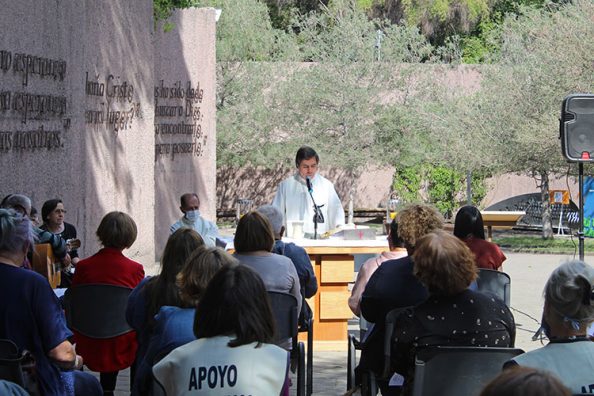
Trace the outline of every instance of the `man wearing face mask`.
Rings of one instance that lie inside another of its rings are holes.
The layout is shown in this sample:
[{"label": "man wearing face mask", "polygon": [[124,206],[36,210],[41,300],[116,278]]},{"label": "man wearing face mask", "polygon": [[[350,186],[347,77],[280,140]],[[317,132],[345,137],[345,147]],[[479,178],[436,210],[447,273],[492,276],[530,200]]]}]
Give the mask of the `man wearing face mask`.
[{"label": "man wearing face mask", "polygon": [[215,247],[218,234],[218,230],[217,225],[201,217],[199,210],[200,206],[200,201],[196,193],[186,193],[181,196],[180,201],[180,209],[184,215],[181,219],[174,223],[170,228],[171,234],[183,227],[191,228],[200,234],[207,246],[211,247]]},{"label": "man wearing face mask", "polygon": [[284,216],[286,228],[290,237],[294,236],[292,227],[295,221],[303,221],[303,231],[306,237],[313,237],[315,232],[314,217],[314,209],[312,197],[319,209],[320,217],[318,215],[317,236],[345,224],[345,216],[343,207],[332,182],[323,177],[318,173],[319,157],[314,149],[304,145],[297,152],[295,160],[297,171],[294,175],[280,183],[272,204],[278,208]]}]

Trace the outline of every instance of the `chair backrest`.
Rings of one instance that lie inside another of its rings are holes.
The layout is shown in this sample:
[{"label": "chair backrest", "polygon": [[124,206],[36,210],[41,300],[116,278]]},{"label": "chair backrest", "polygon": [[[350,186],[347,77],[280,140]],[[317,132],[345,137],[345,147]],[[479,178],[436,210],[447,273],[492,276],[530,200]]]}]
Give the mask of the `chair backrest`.
[{"label": "chair backrest", "polygon": [[21,366],[22,358],[16,345],[11,340],[5,339],[0,339],[0,378],[17,384],[24,387],[24,379]]},{"label": "chair backrest", "polygon": [[485,385],[500,373],[505,362],[522,353],[522,349],[511,348],[465,347],[447,347],[429,347],[418,350],[415,360],[415,367],[413,396],[428,396],[432,395],[449,396],[478,396]]},{"label": "chair backrest", "polygon": [[510,305],[510,301],[511,279],[509,275],[503,272],[494,270],[480,268],[477,280],[478,292],[485,292],[493,294],[500,298],[509,307]]},{"label": "chair backrest", "polygon": [[67,324],[70,328],[88,337],[102,339],[115,337],[132,331],[125,318],[125,314],[128,297],[132,289],[121,286],[98,284],[83,285],[73,286],[66,291],[63,302],[66,313]]},{"label": "chair backrest", "polygon": [[382,378],[388,378],[391,374],[391,357],[392,337],[394,332],[396,320],[400,314],[406,310],[412,307],[400,307],[392,310],[386,315],[385,322],[384,347],[384,368],[382,374]]},{"label": "chair backrest", "polygon": [[280,342],[296,336],[298,331],[298,317],[299,313],[297,310],[298,306],[297,299],[290,294],[278,292],[268,291],[268,293],[276,326],[276,341]]}]

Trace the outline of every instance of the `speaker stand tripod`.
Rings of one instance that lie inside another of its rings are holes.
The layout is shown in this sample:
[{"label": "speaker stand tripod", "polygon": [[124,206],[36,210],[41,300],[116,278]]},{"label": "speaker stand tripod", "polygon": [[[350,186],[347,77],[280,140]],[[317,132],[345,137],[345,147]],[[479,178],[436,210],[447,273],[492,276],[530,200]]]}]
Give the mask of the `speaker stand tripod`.
[{"label": "speaker stand tripod", "polygon": [[579,166],[578,171],[579,198],[579,226],[578,230],[579,252],[579,258],[582,262],[584,259],[584,205],[583,182],[583,163],[579,161],[578,166]]}]

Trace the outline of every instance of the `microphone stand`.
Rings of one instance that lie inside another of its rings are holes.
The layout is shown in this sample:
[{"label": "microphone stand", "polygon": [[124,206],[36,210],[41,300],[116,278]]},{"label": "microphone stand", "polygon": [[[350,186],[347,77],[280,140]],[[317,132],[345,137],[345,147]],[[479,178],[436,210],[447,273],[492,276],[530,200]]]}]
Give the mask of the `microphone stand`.
[{"label": "microphone stand", "polygon": [[306,178],[307,182],[308,191],[313,203],[314,209],[314,215],[313,219],[314,225],[314,239],[317,239],[317,235],[318,223],[323,223],[324,219],[319,207],[317,205],[314,199],[313,194],[313,189],[311,183],[311,182],[308,177],[307,180]]}]

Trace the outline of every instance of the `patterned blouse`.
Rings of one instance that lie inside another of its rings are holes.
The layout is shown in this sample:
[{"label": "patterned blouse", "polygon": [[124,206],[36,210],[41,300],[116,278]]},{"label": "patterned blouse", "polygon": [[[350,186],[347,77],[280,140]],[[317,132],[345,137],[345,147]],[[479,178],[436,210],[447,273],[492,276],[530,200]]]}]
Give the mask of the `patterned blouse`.
[{"label": "patterned blouse", "polygon": [[491,295],[470,290],[466,290],[462,293],[452,296],[432,295],[424,302],[403,312],[396,320],[392,346],[392,370],[405,376],[404,394],[408,394],[412,389],[412,381],[414,377],[414,359],[417,349],[426,346],[471,346],[494,347],[513,347],[515,340],[515,325],[512,313],[502,301]]}]

